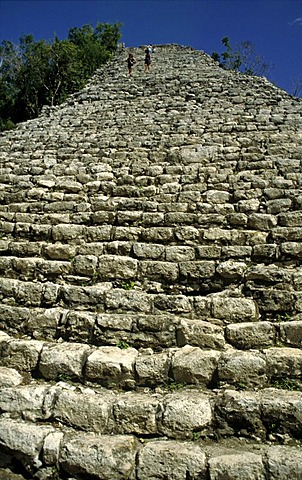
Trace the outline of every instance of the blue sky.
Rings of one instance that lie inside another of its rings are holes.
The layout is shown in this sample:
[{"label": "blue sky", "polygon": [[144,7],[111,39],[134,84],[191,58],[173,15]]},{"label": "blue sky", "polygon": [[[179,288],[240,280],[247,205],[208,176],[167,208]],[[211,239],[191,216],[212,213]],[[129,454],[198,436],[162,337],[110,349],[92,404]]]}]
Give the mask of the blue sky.
[{"label": "blue sky", "polygon": [[138,46],[150,43],[157,44],[175,43],[191,46],[210,54],[214,51],[221,53],[224,49],[220,40],[227,35],[233,45],[247,40],[253,43],[257,52],[262,56],[264,61],[274,66],[266,76],[271,81],[288,92],[293,93],[295,84],[302,81],[302,0],[0,0],[0,41],[9,40],[17,43],[22,34],[32,34],[36,40],[45,39],[51,41],[55,33],[60,39],[66,38],[70,28],[90,24],[94,27],[97,22],[106,23],[123,22],[122,32],[123,36],[122,41],[128,46]]}]

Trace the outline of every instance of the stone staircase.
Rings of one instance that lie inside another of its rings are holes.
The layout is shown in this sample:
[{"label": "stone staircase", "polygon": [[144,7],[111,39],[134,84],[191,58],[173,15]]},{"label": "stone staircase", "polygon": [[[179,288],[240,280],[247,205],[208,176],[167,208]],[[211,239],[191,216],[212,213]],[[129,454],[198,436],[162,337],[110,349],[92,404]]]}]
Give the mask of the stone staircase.
[{"label": "stone staircase", "polygon": [[[123,50],[94,76],[85,89],[70,97],[61,107],[45,107],[41,116],[0,135],[0,480],[156,480],[302,480],[302,172],[302,100],[290,96],[264,79],[223,71],[206,53],[172,44],[156,46],[151,71],[144,72],[144,47]],[[130,50],[137,60],[132,77],[128,77],[126,60]]]}]

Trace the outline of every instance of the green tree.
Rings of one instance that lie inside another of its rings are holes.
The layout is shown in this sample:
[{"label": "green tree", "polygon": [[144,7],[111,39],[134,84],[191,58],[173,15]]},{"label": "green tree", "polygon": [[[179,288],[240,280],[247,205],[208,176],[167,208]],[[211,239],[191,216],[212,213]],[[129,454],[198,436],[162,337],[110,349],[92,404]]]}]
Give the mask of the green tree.
[{"label": "green tree", "polygon": [[8,41],[3,41],[0,47],[0,131],[12,127],[16,123],[38,116],[41,111],[43,105],[56,105],[65,100],[68,95],[83,87],[93,72],[110,58],[117,47],[117,43],[121,37],[120,29],[122,25],[118,23],[113,25],[98,23],[95,29],[90,25],[85,25],[81,28],[74,27],[70,29],[66,40],[60,40],[55,36],[52,42],[46,42],[45,40],[35,41],[33,35],[23,35],[19,40],[18,46]]},{"label": "green tree", "polygon": [[262,56],[257,53],[253,44],[249,41],[244,41],[232,46],[228,37],[225,37],[221,40],[226,50],[219,55],[216,51],[212,53],[212,58],[216,61],[218,61],[221,67],[227,70],[231,70],[250,75],[262,76],[268,73],[272,69],[272,64],[265,63]]}]

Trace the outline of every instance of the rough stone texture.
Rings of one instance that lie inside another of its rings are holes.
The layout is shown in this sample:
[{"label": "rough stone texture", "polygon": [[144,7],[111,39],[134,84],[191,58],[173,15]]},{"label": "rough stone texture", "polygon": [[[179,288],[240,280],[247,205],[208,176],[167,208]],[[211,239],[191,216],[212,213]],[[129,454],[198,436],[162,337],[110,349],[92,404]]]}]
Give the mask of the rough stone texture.
[{"label": "rough stone texture", "polygon": [[167,479],[172,480],[184,479],[189,476],[193,480],[204,477],[206,470],[206,455],[198,445],[191,446],[189,443],[172,441],[167,442],[159,441],[154,442],[149,442],[142,450],[139,456],[139,460],[137,476],[138,480],[143,480],[148,479],[152,480],[159,479],[163,480]]},{"label": "rough stone texture", "polygon": [[[0,477],[47,480],[126,479],[266,479],[301,478],[301,397],[302,249],[301,102],[263,79],[223,70],[206,53],[177,45],[158,45],[154,54],[151,72],[143,72],[144,48],[118,49],[112,61],[98,70],[88,84],[59,106],[42,108],[41,116],[0,134]],[[132,78],[128,78],[125,61],[131,49],[137,58]]]}]

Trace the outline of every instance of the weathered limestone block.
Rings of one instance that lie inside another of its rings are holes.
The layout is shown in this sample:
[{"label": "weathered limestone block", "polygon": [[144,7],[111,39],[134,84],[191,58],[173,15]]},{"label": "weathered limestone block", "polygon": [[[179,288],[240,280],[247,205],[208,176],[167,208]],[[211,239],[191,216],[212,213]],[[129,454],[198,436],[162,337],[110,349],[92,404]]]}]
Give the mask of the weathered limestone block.
[{"label": "weathered limestone block", "polygon": [[33,372],[38,366],[39,361],[43,346],[43,342],[36,340],[9,340],[0,343],[0,361],[1,365],[7,367],[14,368],[19,371]]},{"label": "weathered limestone block", "polygon": [[278,252],[277,245],[273,244],[264,244],[262,245],[254,245],[253,248],[253,255],[252,253],[253,258],[259,258],[263,261],[272,260],[276,258]]},{"label": "weathered limestone block", "polygon": [[114,396],[109,393],[105,394],[104,393],[100,394],[93,391],[86,391],[79,393],[66,389],[62,389],[57,391],[56,399],[54,404],[53,415],[55,419],[65,424],[70,425],[78,429],[100,433],[106,433],[107,426],[112,416],[112,407],[114,399]]},{"label": "weathered limestone block", "polygon": [[221,254],[221,247],[217,245],[197,245],[196,250],[197,258],[208,259],[216,259],[220,258]]},{"label": "weathered limestone block", "polygon": [[74,379],[81,380],[83,375],[83,370],[86,360],[92,349],[90,346],[77,343],[58,343],[56,344],[45,344],[41,353],[41,357],[39,365],[39,370],[43,377],[47,379],[53,379],[64,378],[64,376]]},{"label": "weathered limestone block", "polygon": [[187,345],[182,348],[176,350],[172,358],[172,374],[176,383],[197,384],[207,385],[211,383],[213,376],[217,369],[220,354],[221,353],[213,350],[203,350],[197,347]]},{"label": "weathered limestone block", "polygon": [[0,408],[2,412],[13,412],[22,415],[23,419],[28,416],[32,420],[46,419],[48,416],[44,408],[44,403],[47,396],[51,395],[50,390],[48,386],[21,386],[18,388],[2,388],[0,391]]},{"label": "weathered limestone block", "polygon": [[15,228],[15,224],[11,222],[1,221],[0,222],[0,233],[4,235],[2,236],[6,236],[8,234],[12,234]]},{"label": "weathered limestone block", "polygon": [[205,454],[199,446],[191,443],[171,440],[166,441],[156,440],[157,441],[148,442],[140,451],[138,459],[138,467],[137,476],[138,480],[182,480],[188,477],[193,480],[202,479],[206,474],[206,458]]},{"label": "weathered limestone block", "polygon": [[240,213],[246,213],[257,212],[260,206],[260,202],[258,199],[254,198],[255,199],[241,200],[238,203],[238,208]]},{"label": "weathered limestone block", "polygon": [[185,245],[193,245],[195,246],[198,242],[200,238],[200,231],[196,227],[188,226],[184,226],[180,227],[175,228],[175,235],[176,239],[183,243]]},{"label": "weathered limestone block", "polygon": [[266,473],[262,458],[262,455],[248,452],[241,452],[237,452],[216,456],[215,456],[209,460],[209,475],[210,480],[241,480],[244,478],[252,480],[266,480]]},{"label": "weathered limestone block", "polygon": [[71,243],[76,244],[80,244],[84,237],[85,231],[84,226],[78,225],[63,224],[59,225],[52,226],[52,236],[54,241]]},{"label": "weathered limestone block", "polygon": [[[270,289],[263,287],[258,288],[257,283],[259,282],[248,282],[247,285],[257,298],[257,304],[261,313],[269,313],[274,315],[278,314],[282,315],[285,311],[291,311],[296,301],[297,295],[293,291],[274,289],[276,288],[270,288]],[[286,285],[284,282],[284,286],[286,289]]]},{"label": "weathered limestone block", "polygon": [[287,284],[291,282],[291,278],[293,272],[288,269],[279,267],[276,265],[267,265],[262,264],[256,265],[250,267],[247,272],[246,275],[247,280],[255,280],[259,281],[260,280],[271,283],[274,282],[283,282]]},{"label": "weathered limestone block", "polygon": [[180,277],[184,280],[191,280],[208,279],[214,276],[215,272],[215,265],[214,261],[199,260],[199,261],[192,262],[186,261],[188,262],[180,262],[179,265]]},{"label": "weathered limestone block", "polygon": [[64,320],[64,328],[62,325],[60,328],[61,332],[61,336],[65,339],[73,342],[77,342],[88,343],[91,341],[94,329],[96,323],[97,315],[98,314],[84,311],[76,311],[65,311]]},{"label": "weathered limestone block", "polygon": [[51,261],[45,260],[47,261],[41,261],[37,262],[37,274],[43,276],[47,278],[50,277],[51,279],[54,277],[59,277],[71,273],[71,265],[69,262],[65,261],[57,261],[53,260]]},{"label": "weathered limestone block", "polygon": [[269,446],[267,453],[267,469],[270,480],[300,480],[302,477],[302,453],[300,448],[289,447],[285,446]]},{"label": "weathered limestone block", "polygon": [[298,321],[292,320],[294,321],[283,322],[279,324],[280,334],[280,339],[285,345],[295,347],[302,348],[302,321]]},{"label": "weathered limestone block", "polygon": [[266,206],[267,204],[267,212],[270,214],[276,214],[290,210],[290,209],[292,205],[292,200],[288,198],[280,198],[276,199],[267,201]]},{"label": "weathered limestone block", "polygon": [[301,439],[302,415],[302,392],[274,389],[272,387],[261,392],[261,402],[262,420],[267,429],[272,435],[277,434],[285,434]]},{"label": "weathered limestone block", "polygon": [[118,225],[127,225],[136,224],[141,221],[143,215],[141,211],[119,211],[117,214],[117,221]]},{"label": "weathered limestone block", "polygon": [[[119,241],[138,241],[140,237],[141,233],[143,237],[143,233],[142,227],[130,227],[118,226],[114,228],[112,232],[110,232],[110,238],[108,238],[108,240]],[[150,239],[151,243],[154,240]]]},{"label": "weathered limestone block", "polygon": [[60,320],[63,314],[64,310],[60,308],[50,308],[48,309],[36,308],[34,309],[30,309],[30,313],[27,320],[24,323],[24,330],[32,335],[36,339],[55,339]]},{"label": "weathered limestone block", "polygon": [[150,396],[134,393],[136,394],[127,393],[127,394],[119,397],[114,404],[113,409],[113,413],[116,424],[116,428],[119,433],[126,434],[149,435],[158,433],[157,420],[158,412],[160,412],[160,400],[154,396]]},{"label": "weathered limestone block", "polygon": [[18,280],[16,280],[9,278],[5,278],[1,277],[0,280],[0,291],[1,299],[7,297],[15,297],[20,283]]},{"label": "weathered limestone block", "polygon": [[105,293],[105,303],[106,311],[115,311],[115,313],[141,312],[146,313],[150,313],[151,309],[151,303],[152,297],[144,292],[136,290],[112,289]]},{"label": "weathered limestone block", "polygon": [[275,227],[277,224],[277,219],[275,216],[268,214],[260,214],[254,213],[250,215],[249,214],[248,222],[248,226],[253,229],[258,230],[262,230],[266,231],[271,229]]},{"label": "weathered limestone block", "polygon": [[266,370],[266,362],[262,355],[257,352],[231,351],[221,355],[218,367],[218,377],[220,382],[223,383],[232,384],[236,386],[243,386],[247,388],[263,387],[267,385],[268,381]]},{"label": "weathered limestone block", "polygon": [[167,383],[170,369],[171,365],[171,356],[170,352],[155,353],[150,349],[143,353],[139,353],[135,363],[135,371],[138,378],[137,384],[147,386],[156,386],[161,385]]},{"label": "weathered limestone block", "polygon": [[33,306],[40,306],[41,302],[42,295],[43,289],[43,285],[31,282],[19,282],[16,294],[16,298],[19,303],[24,305]]},{"label": "weathered limestone block", "polygon": [[98,275],[102,278],[103,281],[121,279],[125,280],[128,279],[134,279],[137,275],[138,261],[129,257],[118,256],[110,255],[104,255],[99,258],[99,263],[97,271]]},{"label": "weathered limestone block", "polygon": [[248,392],[240,392],[232,390],[226,390],[217,400],[215,406],[214,416],[218,434],[225,436],[240,435],[248,437],[266,438],[266,432],[261,420],[261,405],[259,397],[256,393]]},{"label": "weathered limestone block", "polygon": [[221,349],[225,345],[225,341],[222,327],[212,324],[208,322],[196,319],[181,319],[179,325],[177,329],[177,344],[180,346],[189,345],[198,347],[202,348]]},{"label": "weathered limestone block", "polygon": [[268,347],[274,345],[276,340],[276,331],[273,325],[269,322],[259,322],[255,323],[245,322],[238,324],[230,324],[226,326],[225,332],[227,341],[236,348],[241,349],[259,349],[264,347]]},{"label": "weathered limestone block", "polygon": [[99,226],[91,226],[86,228],[86,241],[89,242],[97,242],[110,241],[111,239],[112,226],[110,225],[103,225]]},{"label": "weathered limestone block", "polygon": [[4,367],[0,367],[0,396],[1,394],[1,389],[5,387],[12,387],[20,385],[23,381],[23,379],[22,375],[20,375],[18,371],[12,368]]},{"label": "weathered limestone block", "polygon": [[252,246],[260,244],[266,244],[268,239],[268,232],[266,232],[258,230],[247,230],[245,233],[245,240],[242,242]]},{"label": "weathered limestone block", "polygon": [[170,438],[188,438],[193,439],[193,432],[201,432],[201,434],[206,434],[210,427],[212,422],[212,412],[209,397],[205,394],[198,392],[198,394],[193,397],[191,392],[189,390],[172,394],[168,394],[163,401],[163,410],[162,417],[159,428],[162,433]]},{"label": "weathered limestone block", "polygon": [[23,307],[18,307],[6,305],[2,303],[0,306],[0,328],[1,328],[13,334],[15,334],[17,330],[22,331],[24,326],[30,317],[30,309]]},{"label": "weathered limestone block", "polygon": [[274,347],[263,351],[266,359],[267,365],[267,374],[272,380],[292,378],[302,379],[302,350],[296,348],[280,347]]},{"label": "weathered limestone block", "polygon": [[46,437],[44,441],[43,450],[43,462],[47,465],[53,465],[57,467],[58,465],[59,456],[61,445],[64,435],[61,431],[56,431],[54,432],[50,432]]},{"label": "weathered limestone block", "polygon": [[244,276],[246,269],[247,271],[247,266],[245,262],[237,262],[233,260],[228,260],[220,263],[216,270],[223,278],[232,279],[240,279]]},{"label": "weathered limestone block", "polygon": [[167,225],[189,224],[196,224],[197,219],[197,215],[192,213],[172,212],[173,213],[169,213],[165,214],[164,219],[164,223]]},{"label": "weathered limestone block", "polygon": [[172,315],[166,314],[162,314],[158,315],[156,314],[154,315],[143,315],[137,316],[137,327],[140,332],[145,333],[150,332],[154,333],[155,337],[166,346],[176,345],[176,336],[175,331],[179,321],[178,317]]},{"label": "weathered limestone block", "polygon": [[257,321],[259,316],[256,303],[252,299],[221,296],[212,296],[212,307],[213,317],[224,320],[225,323],[253,322]]},{"label": "weathered limestone block", "polygon": [[57,302],[59,293],[60,291],[60,286],[56,284],[50,282],[46,282],[43,289],[42,294],[42,298],[41,300],[44,306],[55,306]]},{"label": "weathered limestone block", "polygon": [[148,244],[136,242],[133,245],[133,252],[136,257],[141,258],[147,258],[156,260],[160,259],[160,260],[164,258],[165,252],[165,248],[163,245],[153,244]]},{"label": "weathered limestone block", "polygon": [[87,306],[96,306],[101,311],[104,305],[104,299],[103,301],[104,292],[104,288],[97,286],[81,287],[75,286],[63,285],[60,289],[61,294],[62,298],[65,304],[71,307],[79,308],[83,309]]},{"label": "weathered limestone block", "polygon": [[250,259],[252,252],[252,247],[250,246],[226,246],[221,248],[221,253],[223,257],[242,258]]},{"label": "weathered limestone block", "polygon": [[76,476],[83,475],[87,477],[92,476],[97,479],[102,480],[123,480],[132,478],[132,474],[135,470],[137,449],[137,440],[131,436],[121,436],[100,435],[88,433],[76,433],[64,437],[64,443],[61,449],[60,466],[68,473]]},{"label": "weathered limestone block", "polygon": [[278,216],[278,222],[280,226],[287,227],[301,227],[302,225],[302,215],[301,211],[292,211],[294,212],[280,213]]},{"label": "weathered limestone block", "polygon": [[184,295],[169,295],[159,294],[154,296],[153,302],[154,308],[154,313],[161,313],[162,311],[169,312],[176,314],[190,313],[192,310],[192,304],[189,298]]},{"label": "weathered limestone block", "polygon": [[280,246],[281,253],[284,255],[301,259],[302,257],[302,244],[299,242],[283,242]]},{"label": "weathered limestone block", "polygon": [[230,193],[226,191],[218,190],[209,190],[204,194],[207,202],[211,203],[216,204],[216,203],[223,204],[228,202],[230,198]]},{"label": "weathered limestone block", "polygon": [[171,262],[151,261],[141,261],[139,268],[140,274],[140,278],[143,280],[147,278],[153,280],[161,281],[174,282],[178,280],[179,273],[178,269],[178,265]]},{"label": "weathered limestone block", "polygon": [[1,419],[0,426],[0,446],[4,449],[8,448],[29,472],[30,472],[41,466],[40,456],[45,438],[51,433],[55,432],[53,427],[33,425],[10,419]]},{"label": "weathered limestone block", "polygon": [[131,332],[136,322],[136,315],[132,313],[128,314],[126,313],[122,314],[108,313],[97,315],[96,320],[96,324],[94,332],[94,336],[101,339],[102,337],[106,338],[109,330],[113,335],[119,331],[126,332]]},{"label": "weathered limestone block", "polygon": [[88,357],[86,365],[86,378],[91,381],[97,382],[106,386],[114,386],[112,385],[127,387],[132,387],[135,385],[134,372],[134,367],[136,359],[138,355],[138,351],[133,348],[121,349],[117,347],[99,347]]},{"label": "weathered limestone block", "polygon": [[84,275],[95,275],[97,267],[98,259],[95,255],[79,255],[75,256],[72,263],[74,272],[75,274]]},{"label": "weathered limestone block", "polygon": [[167,246],[166,249],[166,261],[177,262],[187,261],[194,260],[195,256],[195,250],[193,247],[187,246]]},{"label": "weathered limestone block", "polygon": [[76,253],[80,255],[92,255],[99,256],[103,255],[104,251],[104,247],[103,243],[93,242],[89,242],[91,243],[85,243],[78,246],[77,245]]}]

